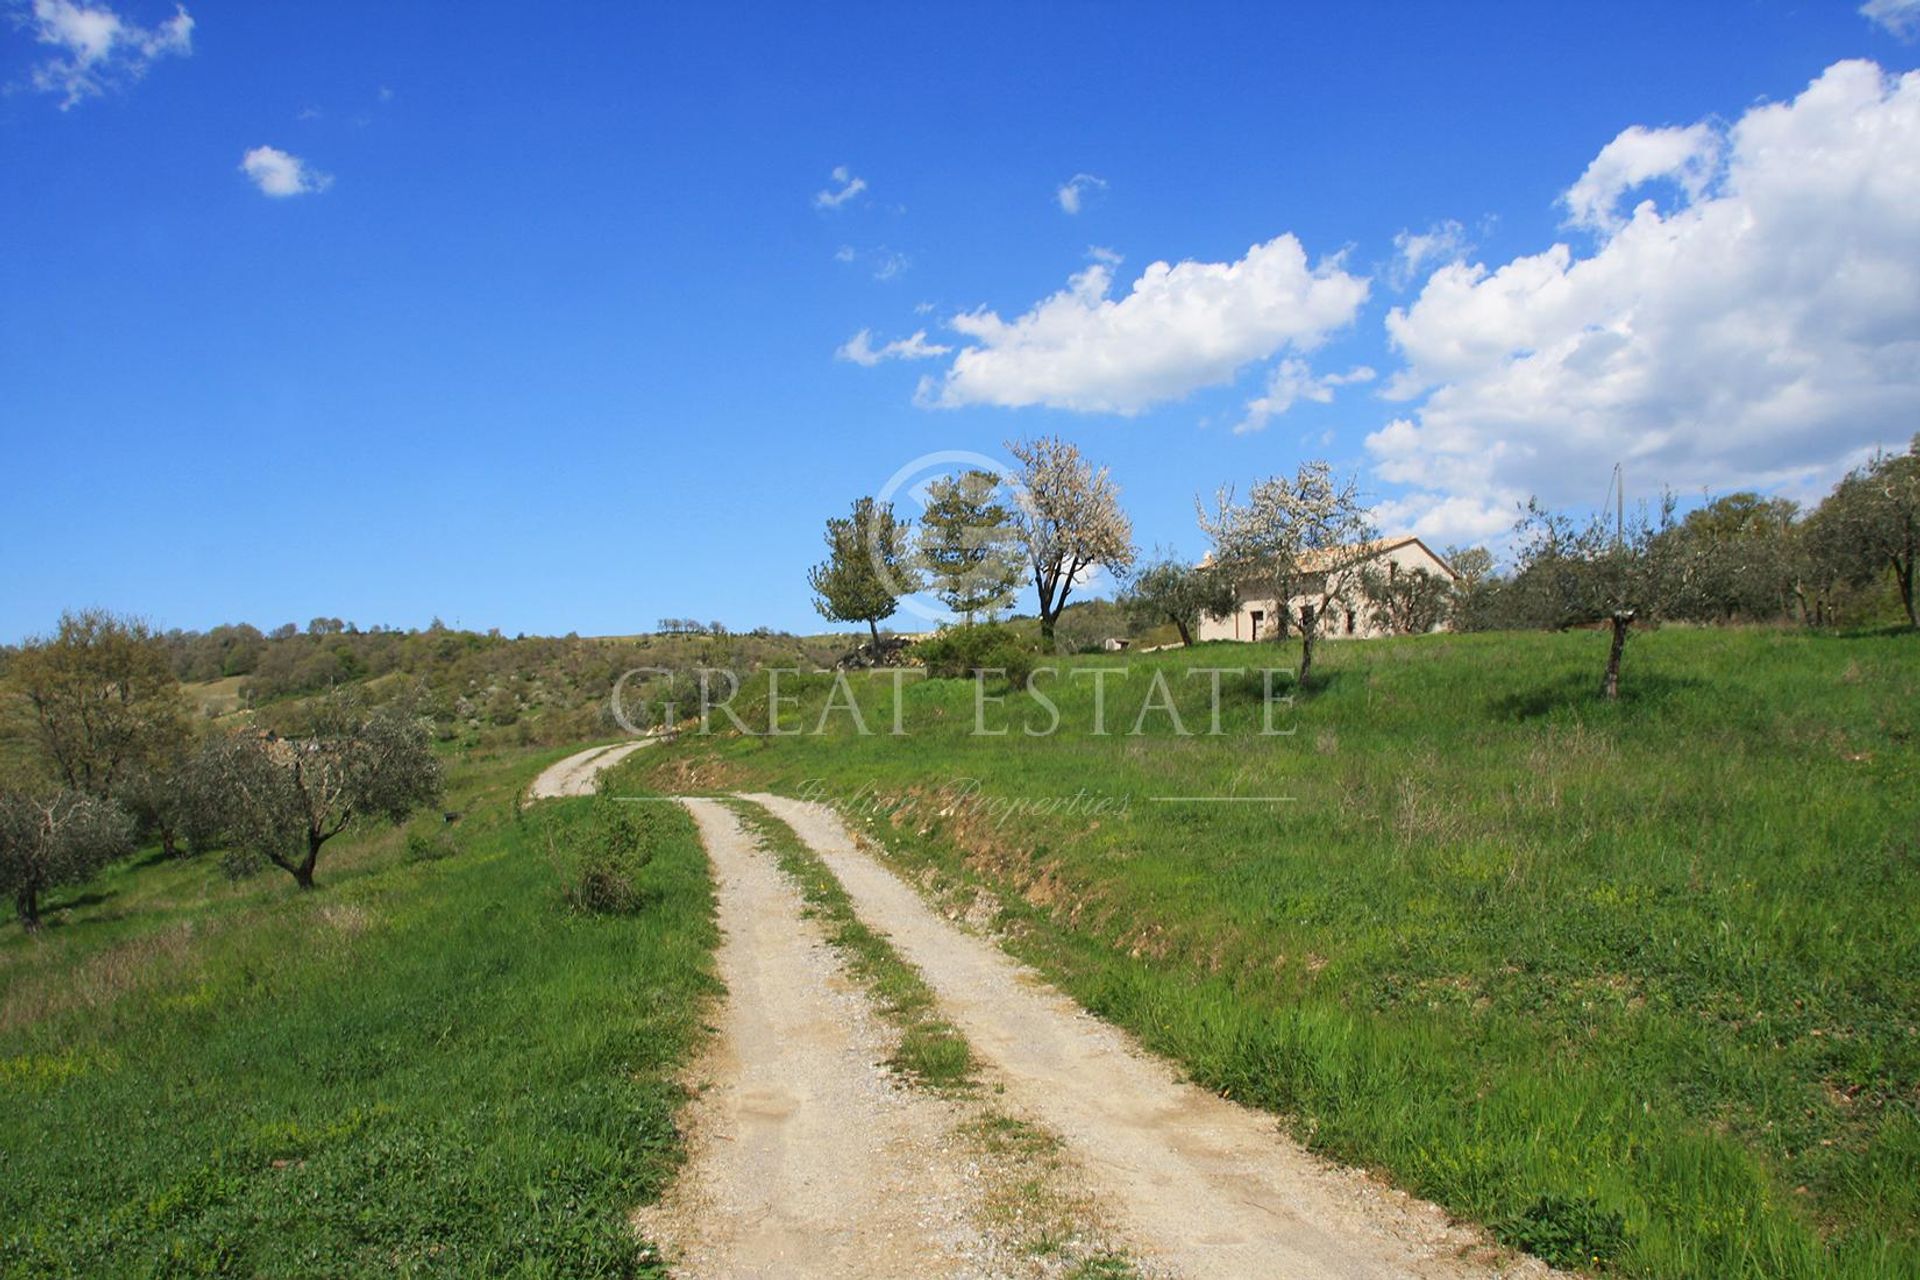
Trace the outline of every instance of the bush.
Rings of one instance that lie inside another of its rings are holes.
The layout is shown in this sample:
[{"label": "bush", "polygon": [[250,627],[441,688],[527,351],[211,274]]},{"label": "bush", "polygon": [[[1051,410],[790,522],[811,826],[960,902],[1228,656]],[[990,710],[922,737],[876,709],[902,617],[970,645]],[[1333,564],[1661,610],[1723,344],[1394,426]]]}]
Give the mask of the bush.
[{"label": "bush", "polygon": [[1015,686],[1024,685],[1035,664],[1035,655],[1011,628],[997,623],[950,628],[917,645],[917,653],[932,678],[971,678],[981,670],[1003,670],[1009,683]]},{"label": "bush", "polygon": [[417,830],[408,832],[405,844],[407,860],[414,862],[442,860],[453,856],[457,850],[450,834],[443,829],[430,834]]},{"label": "bush", "polygon": [[626,805],[605,796],[595,799],[588,817],[566,829],[562,844],[568,868],[564,899],[576,910],[593,914],[630,915],[642,910],[655,895],[642,884],[642,872],[653,859],[654,844],[659,835],[659,816],[640,806]]},{"label": "bush", "polygon": [[1605,1265],[1621,1252],[1625,1235],[1623,1215],[1603,1209],[1594,1199],[1543,1195],[1525,1211],[1497,1224],[1496,1232],[1504,1243],[1534,1255],[1559,1268],[1593,1268]]}]

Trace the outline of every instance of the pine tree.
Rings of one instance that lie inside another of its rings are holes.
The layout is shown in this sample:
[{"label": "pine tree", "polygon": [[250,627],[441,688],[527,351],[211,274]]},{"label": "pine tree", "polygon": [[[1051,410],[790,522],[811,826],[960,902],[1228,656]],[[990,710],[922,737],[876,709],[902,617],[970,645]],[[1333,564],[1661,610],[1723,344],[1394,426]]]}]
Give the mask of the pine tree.
[{"label": "pine tree", "polygon": [[935,595],[970,625],[978,613],[990,616],[1008,605],[1024,571],[1018,536],[1011,511],[996,499],[1000,478],[990,471],[974,470],[933,482],[928,488],[929,500],[921,520],[917,560],[932,579]]}]

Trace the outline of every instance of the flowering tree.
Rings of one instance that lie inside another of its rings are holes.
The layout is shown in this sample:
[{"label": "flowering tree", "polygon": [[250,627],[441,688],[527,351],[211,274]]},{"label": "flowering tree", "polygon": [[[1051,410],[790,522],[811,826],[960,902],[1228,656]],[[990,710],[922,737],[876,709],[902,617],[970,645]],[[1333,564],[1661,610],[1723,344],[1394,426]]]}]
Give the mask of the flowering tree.
[{"label": "flowering tree", "polygon": [[[1244,502],[1236,501],[1232,488],[1220,490],[1213,512],[1198,504],[1199,526],[1213,540],[1213,561],[1234,583],[1242,599],[1269,599],[1300,635],[1302,647],[1298,683],[1304,687],[1311,671],[1314,642],[1327,610],[1353,599],[1360,587],[1360,570],[1374,533],[1352,478],[1336,477],[1327,462],[1304,462],[1293,477],[1277,476],[1255,483]],[[1297,613],[1290,613],[1292,600],[1304,597]]]},{"label": "flowering tree", "polygon": [[1135,560],[1131,525],[1118,503],[1118,491],[1105,468],[1093,468],[1074,445],[1054,436],[1010,443],[1006,446],[1021,464],[1020,489],[1014,520],[1032,572],[1038,598],[1042,639],[1051,648],[1056,623],[1073,587],[1093,568],[1103,568],[1116,576],[1123,575]]}]

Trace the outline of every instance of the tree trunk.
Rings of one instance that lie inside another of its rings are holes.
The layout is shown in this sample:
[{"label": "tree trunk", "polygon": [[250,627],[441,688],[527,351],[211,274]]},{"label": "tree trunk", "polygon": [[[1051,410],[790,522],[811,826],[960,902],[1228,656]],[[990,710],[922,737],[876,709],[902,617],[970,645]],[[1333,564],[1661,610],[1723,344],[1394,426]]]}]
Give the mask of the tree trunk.
[{"label": "tree trunk", "polygon": [[1043,650],[1050,653],[1054,646],[1056,613],[1049,612],[1043,607],[1040,619],[1040,633]]},{"label": "tree trunk", "polygon": [[37,890],[31,887],[23,887],[16,891],[16,912],[25,932],[35,932],[39,929],[38,900]]},{"label": "tree trunk", "polygon": [[1920,627],[1920,617],[1916,617],[1915,586],[1915,566],[1913,558],[1908,558],[1903,566],[1897,559],[1895,569],[1903,606],[1910,626]]},{"label": "tree trunk", "polygon": [[1603,679],[1603,696],[1610,701],[1617,700],[1619,691],[1619,673],[1624,646],[1633,616],[1631,612],[1612,614],[1612,633],[1609,657]]},{"label": "tree trunk", "polygon": [[163,855],[170,858],[179,856],[175,831],[171,824],[162,822],[159,829]]},{"label": "tree trunk", "polygon": [[880,649],[880,640],[877,628],[877,620],[868,618],[871,637],[871,648],[874,659],[878,661]]},{"label": "tree trunk", "polygon": [[1191,647],[1193,642],[1189,626],[1185,620],[1176,618],[1175,622],[1180,638],[1183,647]]},{"label": "tree trunk", "polygon": [[1303,628],[1301,633],[1302,643],[1302,660],[1296,687],[1305,690],[1313,661],[1313,633],[1311,629]]},{"label": "tree trunk", "polygon": [[309,850],[304,861],[291,869],[298,886],[301,890],[311,890],[315,887],[314,872],[320,849],[325,840],[325,836],[309,833]]}]

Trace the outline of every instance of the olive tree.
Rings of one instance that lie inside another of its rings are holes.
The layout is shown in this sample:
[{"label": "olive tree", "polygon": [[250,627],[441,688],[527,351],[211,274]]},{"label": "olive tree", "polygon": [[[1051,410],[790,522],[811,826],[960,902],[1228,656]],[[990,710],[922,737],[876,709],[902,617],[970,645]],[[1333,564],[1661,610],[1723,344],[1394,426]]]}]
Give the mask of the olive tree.
[{"label": "olive tree", "polygon": [[1007,447],[1020,464],[1018,497],[1014,519],[1037,592],[1041,637],[1048,649],[1053,646],[1057,621],[1073,590],[1091,570],[1104,569],[1117,577],[1125,574],[1135,559],[1130,522],[1118,503],[1118,490],[1105,467],[1094,468],[1073,444],[1053,436],[1007,443]]},{"label": "olive tree", "polygon": [[397,823],[419,808],[436,802],[442,793],[442,769],[432,753],[427,725],[404,704],[391,704],[369,714],[350,694],[333,694],[310,705],[298,735],[284,736],[252,730],[215,737],[202,749],[193,769],[197,795],[229,852],[231,869],[245,872],[268,862],[290,873],[301,889],[313,889],[315,869],[323,844],[357,822],[375,818]]},{"label": "olive tree", "polygon": [[1294,599],[1305,597],[1290,623],[1299,633],[1302,645],[1298,684],[1306,685],[1313,661],[1313,646],[1325,614],[1334,606],[1352,600],[1360,587],[1360,571],[1374,534],[1353,478],[1336,477],[1328,463],[1316,460],[1302,463],[1294,476],[1275,476],[1252,485],[1245,502],[1236,501],[1232,488],[1221,489],[1212,512],[1197,503],[1200,527],[1214,542],[1212,561],[1230,578],[1242,598],[1272,599],[1275,609],[1286,616]]},{"label": "olive tree", "polygon": [[816,594],[815,609],[829,620],[848,623],[865,622],[869,627],[876,659],[880,648],[877,623],[893,615],[901,596],[917,588],[920,580],[913,558],[910,523],[896,519],[891,505],[865,496],[856,500],[848,516],[828,518],[825,537],[830,558],[809,570],[809,583]]},{"label": "olive tree", "polygon": [[187,719],[182,695],[165,643],[144,622],[97,609],[63,614],[53,635],[31,639],[14,655],[7,681],[29,707],[33,738],[52,773],[69,789],[100,797],[108,796],[127,773],[177,754],[185,745]]},{"label": "olive tree", "polygon": [[1617,524],[1599,516],[1582,523],[1531,500],[1516,529],[1523,536],[1515,588],[1522,591],[1534,619],[1559,627],[1603,623],[1610,629],[1610,645],[1601,685],[1602,695],[1610,701],[1618,698],[1622,654],[1632,625],[1657,620],[1667,609],[1681,582],[1674,558],[1676,542],[1668,535],[1673,528],[1673,500],[1664,498],[1657,519],[1650,519],[1644,509]]},{"label": "olive tree", "polygon": [[1119,599],[1136,626],[1144,627],[1170,623],[1175,627],[1183,646],[1193,645],[1193,633],[1202,616],[1223,616],[1232,612],[1235,603],[1232,582],[1214,565],[1194,566],[1170,554],[1157,552],[1152,562],[1134,572]]},{"label": "olive tree", "polygon": [[1454,582],[1419,565],[1403,572],[1390,562],[1384,566],[1375,561],[1362,567],[1359,574],[1359,591],[1377,621],[1391,634],[1418,635],[1433,631],[1448,620],[1455,597]]},{"label": "olive tree", "polygon": [[64,788],[45,796],[16,791],[0,792],[0,890],[13,898],[19,920],[29,932],[39,927],[41,896],[53,888],[82,881],[106,864],[132,851],[134,822],[114,801]]},{"label": "olive tree", "polygon": [[1842,480],[1817,513],[1828,534],[1829,556],[1844,579],[1861,586],[1886,573],[1892,577],[1909,626],[1920,626],[1915,594],[1916,562],[1920,560],[1920,434],[1916,436],[1906,454],[1880,454]]}]

